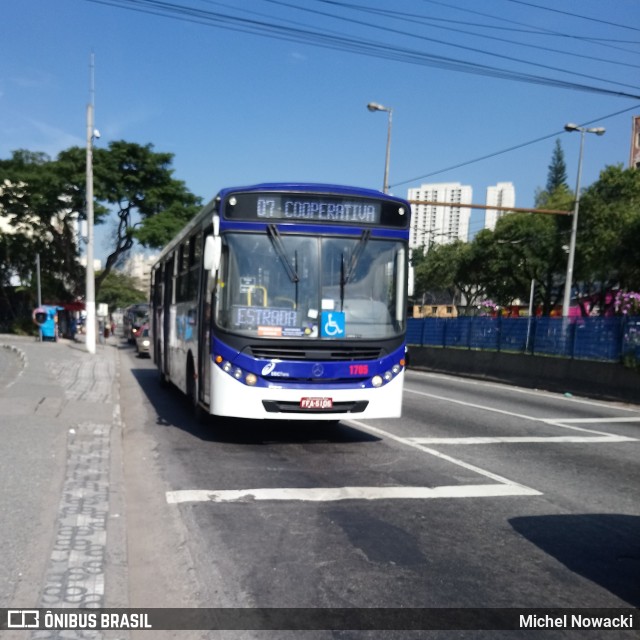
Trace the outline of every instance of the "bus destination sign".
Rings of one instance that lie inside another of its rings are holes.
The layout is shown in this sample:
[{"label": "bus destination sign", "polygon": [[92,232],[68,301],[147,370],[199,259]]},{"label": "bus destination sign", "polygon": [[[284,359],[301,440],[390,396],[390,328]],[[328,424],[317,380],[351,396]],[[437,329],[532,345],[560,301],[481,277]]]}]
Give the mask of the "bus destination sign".
[{"label": "bus destination sign", "polygon": [[361,224],[378,224],[380,220],[380,207],[379,203],[363,201],[353,201],[329,199],[308,196],[300,198],[289,196],[283,197],[270,195],[266,197],[258,197],[256,204],[256,217],[262,219],[305,220],[315,222],[339,222]]},{"label": "bus destination sign", "polygon": [[336,195],[314,194],[239,193],[228,196],[224,217],[228,219],[256,220],[268,222],[281,221],[338,224],[377,225],[381,224],[382,203],[373,199],[348,197]]}]

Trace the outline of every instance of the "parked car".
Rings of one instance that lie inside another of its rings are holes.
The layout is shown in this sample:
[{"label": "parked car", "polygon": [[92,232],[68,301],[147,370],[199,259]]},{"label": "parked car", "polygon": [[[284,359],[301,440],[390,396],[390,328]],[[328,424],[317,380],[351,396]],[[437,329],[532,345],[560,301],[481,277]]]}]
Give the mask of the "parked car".
[{"label": "parked car", "polygon": [[150,347],[149,328],[147,324],[141,326],[137,334],[135,339],[136,351],[139,356],[145,356],[150,357]]}]

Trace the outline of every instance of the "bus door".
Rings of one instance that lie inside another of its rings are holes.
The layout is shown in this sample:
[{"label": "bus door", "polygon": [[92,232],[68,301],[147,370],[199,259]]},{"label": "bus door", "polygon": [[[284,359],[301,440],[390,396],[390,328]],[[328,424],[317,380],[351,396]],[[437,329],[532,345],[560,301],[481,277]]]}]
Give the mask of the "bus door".
[{"label": "bus door", "polygon": [[170,359],[169,357],[170,337],[172,328],[171,325],[171,309],[173,302],[174,268],[175,257],[173,254],[164,266],[164,281],[163,294],[164,298],[162,306],[163,310],[163,333],[162,356],[163,360],[162,367],[163,372],[170,375],[169,366]]},{"label": "bus door", "polygon": [[153,339],[152,350],[153,348],[153,359],[156,365],[162,365],[160,359],[161,355],[158,351],[158,347],[161,335],[160,328],[160,319],[162,315],[163,292],[164,286],[164,264],[160,264],[157,268],[152,271],[151,298],[152,305],[150,314],[151,332]]},{"label": "bus door", "polygon": [[[198,356],[197,371],[199,383],[199,399],[208,405],[210,401],[211,357],[211,332],[212,296],[216,276],[215,272],[202,270],[202,259],[200,265],[201,270],[199,282],[200,290],[198,298],[199,302],[198,314],[199,318],[198,328],[199,332],[198,339]],[[209,227],[199,239],[201,243],[201,256],[203,255],[205,238],[213,232],[213,227]]]}]

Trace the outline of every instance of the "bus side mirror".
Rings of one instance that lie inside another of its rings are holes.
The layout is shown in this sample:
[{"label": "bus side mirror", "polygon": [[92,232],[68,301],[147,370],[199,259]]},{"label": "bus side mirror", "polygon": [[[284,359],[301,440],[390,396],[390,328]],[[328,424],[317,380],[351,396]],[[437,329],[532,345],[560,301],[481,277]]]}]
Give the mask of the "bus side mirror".
[{"label": "bus side mirror", "polygon": [[221,236],[213,236],[211,235],[206,237],[205,242],[203,261],[203,266],[205,270],[215,272],[219,267],[221,256]]}]

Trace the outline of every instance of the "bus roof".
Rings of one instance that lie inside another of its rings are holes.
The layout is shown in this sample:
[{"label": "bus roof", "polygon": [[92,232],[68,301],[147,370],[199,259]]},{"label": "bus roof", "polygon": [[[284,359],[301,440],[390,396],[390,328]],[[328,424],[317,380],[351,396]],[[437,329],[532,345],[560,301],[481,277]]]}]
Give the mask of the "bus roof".
[{"label": "bus roof", "polygon": [[329,193],[350,196],[361,196],[397,202],[405,206],[410,212],[410,205],[405,199],[373,189],[324,183],[284,182],[276,182],[224,188],[220,190],[214,198],[202,207],[198,214],[191,219],[163,249],[153,267],[155,269],[175,247],[181,243],[184,238],[190,234],[193,229],[201,225],[204,219],[208,219],[217,207],[217,204],[229,194],[236,192],[258,192],[263,191],[313,193]]},{"label": "bus roof", "polygon": [[397,196],[390,195],[374,189],[325,183],[283,182],[285,183],[262,183],[253,185],[234,187],[229,187],[221,190],[215,198],[222,198],[229,193],[238,192],[271,191],[294,192],[305,192],[328,193],[347,195],[355,195],[392,200],[406,203],[406,200]]}]

